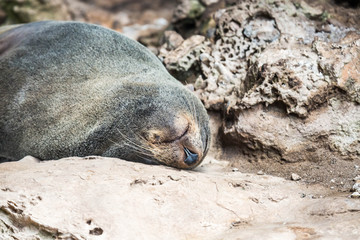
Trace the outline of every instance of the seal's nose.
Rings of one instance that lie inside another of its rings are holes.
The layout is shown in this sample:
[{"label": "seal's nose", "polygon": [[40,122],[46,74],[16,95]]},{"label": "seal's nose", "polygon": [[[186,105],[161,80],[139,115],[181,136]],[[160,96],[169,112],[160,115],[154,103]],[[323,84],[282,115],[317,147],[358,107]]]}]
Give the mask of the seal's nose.
[{"label": "seal's nose", "polygon": [[192,165],[197,162],[198,158],[198,154],[192,152],[188,149],[185,146],[184,149],[186,155],[186,159],[184,161],[186,164],[190,166],[191,165]]}]

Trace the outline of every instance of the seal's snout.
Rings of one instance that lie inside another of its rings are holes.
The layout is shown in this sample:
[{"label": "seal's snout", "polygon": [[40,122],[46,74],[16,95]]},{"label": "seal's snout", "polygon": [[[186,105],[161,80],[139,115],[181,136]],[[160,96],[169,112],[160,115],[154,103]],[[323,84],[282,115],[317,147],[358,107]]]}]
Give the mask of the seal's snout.
[{"label": "seal's snout", "polygon": [[184,151],[186,155],[186,157],[184,161],[187,165],[191,166],[192,165],[198,161],[198,154],[192,152],[188,149],[185,147],[184,146]]}]

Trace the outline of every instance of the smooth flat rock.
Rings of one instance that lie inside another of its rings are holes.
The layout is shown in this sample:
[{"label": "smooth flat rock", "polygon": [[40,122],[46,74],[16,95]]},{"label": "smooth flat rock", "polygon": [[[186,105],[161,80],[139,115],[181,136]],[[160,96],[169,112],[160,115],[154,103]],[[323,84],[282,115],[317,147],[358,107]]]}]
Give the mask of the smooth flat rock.
[{"label": "smooth flat rock", "polygon": [[37,162],[33,159],[0,164],[0,239],[72,239],[260,239],[313,239],[357,239],[360,233],[360,226],[358,220],[360,216],[360,200],[347,198],[349,194],[343,196],[317,185],[310,186],[300,183],[266,175],[257,175],[234,172],[214,163],[207,163],[193,171],[178,170],[162,166],[152,166],[110,158],[91,157],[87,158],[70,158],[53,161]]}]

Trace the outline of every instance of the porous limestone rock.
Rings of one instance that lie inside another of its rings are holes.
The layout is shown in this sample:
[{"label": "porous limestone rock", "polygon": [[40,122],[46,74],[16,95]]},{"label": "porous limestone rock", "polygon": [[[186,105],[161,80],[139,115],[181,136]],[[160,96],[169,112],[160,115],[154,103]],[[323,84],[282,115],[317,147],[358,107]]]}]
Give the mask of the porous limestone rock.
[{"label": "porous limestone rock", "polygon": [[[203,52],[210,51],[210,48],[208,47],[209,43],[205,43],[205,37],[199,35],[195,35],[185,40],[182,39],[180,35],[176,34],[175,32],[171,33],[168,32],[165,36],[165,44],[161,47],[159,55],[160,59],[162,59],[164,64],[170,73],[176,77],[179,81],[185,80],[186,83],[193,82],[198,76],[199,68],[200,64],[199,57]],[[174,49],[170,45],[174,45],[171,40],[171,38],[177,39],[175,44],[180,46]]]},{"label": "porous limestone rock", "polygon": [[[239,148],[245,159],[256,162],[260,159],[269,159],[269,168],[273,167],[271,162],[301,162],[305,161],[320,165],[324,162],[338,163],[349,160],[359,165],[360,161],[360,69],[360,30],[353,27],[347,27],[336,21],[333,15],[329,15],[326,9],[312,7],[303,1],[294,2],[289,0],[275,1],[254,0],[250,1],[237,1],[234,6],[215,11],[212,15],[216,25],[215,37],[203,40],[196,48],[202,50],[200,54],[189,51],[185,54],[193,66],[199,66],[191,76],[198,76],[194,83],[195,90],[208,110],[223,112],[223,125],[220,136],[224,145],[232,145]],[[171,61],[171,66],[164,64],[170,69],[178,69],[178,75],[185,76],[190,67],[182,68],[184,52],[177,48],[164,55],[164,63]],[[337,174],[346,179],[348,187],[355,172],[350,169],[350,164],[343,162],[349,168],[345,171],[340,165]],[[331,175],[326,168],[319,168],[323,175]],[[312,174],[308,179],[319,179]]]}]

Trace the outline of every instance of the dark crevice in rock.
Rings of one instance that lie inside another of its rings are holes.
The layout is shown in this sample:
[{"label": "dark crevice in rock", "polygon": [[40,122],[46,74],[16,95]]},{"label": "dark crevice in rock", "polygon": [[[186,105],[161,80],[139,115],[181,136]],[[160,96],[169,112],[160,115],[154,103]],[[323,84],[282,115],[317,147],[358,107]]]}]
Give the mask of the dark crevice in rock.
[{"label": "dark crevice in rock", "polygon": [[357,0],[335,0],[335,3],[341,6],[349,7],[352,8],[356,8],[360,7],[360,2]]}]

